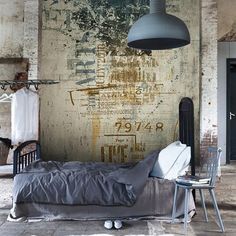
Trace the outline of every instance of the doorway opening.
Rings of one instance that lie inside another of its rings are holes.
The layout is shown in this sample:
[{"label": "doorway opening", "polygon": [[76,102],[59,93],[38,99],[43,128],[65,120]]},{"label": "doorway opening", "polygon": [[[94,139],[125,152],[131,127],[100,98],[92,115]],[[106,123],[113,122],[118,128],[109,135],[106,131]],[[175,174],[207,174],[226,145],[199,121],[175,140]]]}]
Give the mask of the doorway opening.
[{"label": "doorway opening", "polygon": [[231,58],[233,59],[227,59],[227,109],[226,113],[227,127],[227,134],[226,157],[226,161],[228,165],[232,161],[236,161],[236,58]]}]

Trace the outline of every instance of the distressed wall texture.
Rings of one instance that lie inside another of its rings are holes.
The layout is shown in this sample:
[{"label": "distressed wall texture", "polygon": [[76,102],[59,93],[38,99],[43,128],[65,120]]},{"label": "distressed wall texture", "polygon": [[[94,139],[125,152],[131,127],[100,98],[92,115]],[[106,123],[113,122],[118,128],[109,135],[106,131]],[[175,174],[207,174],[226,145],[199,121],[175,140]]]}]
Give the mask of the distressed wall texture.
[{"label": "distressed wall texture", "polygon": [[202,27],[201,48],[201,58],[202,74],[201,95],[200,132],[200,142],[202,157],[205,151],[208,146],[217,146],[217,138],[218,134],[217,125],[217,5],[216,0],[208,0],[206,1],[202,1],[202,6],[201,10],[202,12],[201,23]]},{"label": "distressed wall texture", "polygon": [[[23,62],[15,62],[15,61],[8,58],[5,61],[5,58],[0,58],[0,67],[1,79],[4,80],[9,80],[13,79],[16,73],[25,69],[25,63]],[[11,105],[10,101],[6,103],[0,103],[0,137],[9,138],[11,138]],[[5,91],[1,89],[0,90],[0,96],[5,93],[7,94],[11,94],[12,92],[9,88]]]},{"label": "distressed wall texture", "polygon": [[181,98],[187,96],[193,99],[195,107],[196,136],[198,136],[199,124],[199,41],[200,10],[199,1],[191,0],[180,1],[174,0],[167,1],[167,11],[182,18],[187,24],[190,30],[191,38],[191,45],[178,49],[167,51],[145,52],[129,49],[126,45],[128,29],[138,17],[148,11],[148,0],[121,1],[115,0],[100,0],[96,1],[84,0],[78,1],[74,0],[66,1],[45,0],[43,4],[42,29],[42,56],[41,73],[42,79],[51,79],[60,80],[60,84],[41,87],[40,93],[41,97],[40,118],[42,151],[45,159],[77,160],[87,161],[91,160],[121,162],[140,160],[150,151],[165,146],[178,138],[178,105]]},{"label": "distressed wall texture", "polygon": [[[22,63],[14,63],[14,60],[11,60],[11,58],[17,58],[22,57],[23,53],[23,18],[24,6],[23,2],[16,0],[8,1],[0,0],[0,14],[1,18],[0,25],[0,62],[1,80],[8,79],[13,79],[16,72],[22,68]],[[0,103],[0,137],[5,137],[10,138],[11,130],[10,118],[11,112],[11,107],[10,103]],[[0,97],[4,92],[8,93],[11,91],[6,91],[0,90]]]},{"label": "distressed wall texture", "polygon": [[24,0],[24,31],[23,52],[23,57],[28,59],[29,61],[29,65],[28,78],[31,79],[38,79],[38,75],[39,55],[39,35],[41,31],[39,22],[41,13],[40,10],[41,10],[39,4],[40,0]]},{"label": "distressed wall texture", "polygon": [[0,14],[1,18],[0,29],[1,34],[0,41],[0,53],[1,57],[21,57],[23,54],[23,45],[24,25],[23,21],[24,17],[24,3],[23,1],[15,0],[7,1],[1,0],[0,3]]},{"label": "distressed wall texture", "polygon": [[236,1],[234,0],[217,0],[218,8],[218,40],[222,42],[225,42],[236,41],[236,10],[235,12],[236,6]]},{"label": "distressed wall texture", "polygon": [[[38,79],[38,44],[39,22],[38,15],[39,17],[39,7],[38,0],[12,0],[10,1],[0,0],[0,14],[1,18],[0,25],[0,66],[1,76],[0,80],[12,80],[17,72],[26,71],[28,67],[27,63],[29,62],[29,79]],[[11,138],[11,103],[0,103],[0,137],[4,137]],[[13,92],[9,89],[5,91],[0,89],[0,96],[4,93],[9,94]]]}]

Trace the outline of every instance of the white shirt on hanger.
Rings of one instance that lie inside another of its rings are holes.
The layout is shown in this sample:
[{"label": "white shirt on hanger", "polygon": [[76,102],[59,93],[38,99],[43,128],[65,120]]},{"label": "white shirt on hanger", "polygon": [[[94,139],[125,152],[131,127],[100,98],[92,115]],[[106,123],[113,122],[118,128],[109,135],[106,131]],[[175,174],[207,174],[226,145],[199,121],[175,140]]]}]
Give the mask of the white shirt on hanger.
[{"label": "white shirt on hanger", "polygon": [[38,128],[39,106],[39,97],[37,93],[30,90],[24,87],[13,94],[11,106],[11,135],[12,145],[16,145],[25,141],[32,140],[38,140]]}]

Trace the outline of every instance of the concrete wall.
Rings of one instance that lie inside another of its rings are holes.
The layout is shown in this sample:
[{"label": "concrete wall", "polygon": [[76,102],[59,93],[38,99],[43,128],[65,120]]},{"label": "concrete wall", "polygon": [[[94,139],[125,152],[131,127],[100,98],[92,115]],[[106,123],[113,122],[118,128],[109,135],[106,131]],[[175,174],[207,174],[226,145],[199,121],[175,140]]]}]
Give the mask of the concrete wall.
[{"label": "concrete wall", "polygon": [[23,1],[15,0],[7,1],[1,0],[0,3],[0,14],[1,18],[0,29],[1,34],[0,41],[0,53],[1,57],[21,57],[23,54],[23,46],[24,24],[23,22],[24,18],[24,3]]},{"label": "concrete wall", "polygon": [[44,158],[49,159],[78,160],[97,160],[118,162],[140,160],[151,150],[163,147],[178,138],[178,105],[181,98],[187,96],[193,99],[195,107],[196,143],[199,143],[199,90],[200,78],[199,74],[200,38],[200,2],[193,0],[178,1],[174,0],[167,1],[167,11],[182,18],[189,27],[191,36],[191,44],[183,48],[168,51],[148,52],[137,51],[127,48],[126,43],[128,29],[138,17],[149,10],[144,5],[148,5],[148,1],[95,1],[56,1],[48,0],[43,2],[42,31],[42,54],[41,75],[42,79],[50,79],[61,80],[59,85],[41,87],[40,92],[41,98],[40,117],[42,150]]},{"label": "concrete wall", "polygon": [[218,37],[219,41],[223,42],[226,41],[236,41],[236,10],[235,12],[236,6],[236,1],[234,0],[217,0],[218,8]]},{"label": "concrete wall", "polygon": [[[183,48],[169,51],[146,53],[132,50],[126,47],[126,38],[129,27],[138,17],[149,10],[142,5],[148,5],[148,1],[137,1],[137,5],[125,4],[119,1],[110,1],[108,5],[104,8],[104,1],[97,1],[93,3],[84,0],[79,2],[75,1],[63,2],[49,0],[42,2],[43,17],[42,22],[42,61],[40,77],[44,79],[54,79],[62,81],[58,86],[41,86],[41,140],[47,159],[65,159],[126,161],[140,159],[150,150],[163,147],[177,138],[178,124],[178,104],[182,96],[188,96],[193,98],[195,107],[195,123],[196,145],[197,151],[199,142],[199,103],[201,99],[201,149],[209,145],[217,145],[217,118],[216,62],[217,54],[216,50],[217,26],[216,1],[210,0],[202,1],[202,33],[202,58],[201,65],[203,77],[200,84],[200,67],[199,63],[200,55],[200,1],[189,0],[185,1],[167,0],[167,11],[180,17],[187,23],[191,34],[191,45]],[[2,61],[0,68],[4,79],[12,79],[15,73],[25,69],[25,63],[5,63],[7,58],[29,58],[30,66],[29,75],[31,79],[39,78],[38,70],[41,27],[39,24],[39,0],[28,0],[22,1],[0,1],[1,7],[1,34],[0,38]],[[10,104],[0,104],[0,136],[9,137],[10,131]],[[224,1],[218,0],[219,28],[228,29],[220,25],[229,25],[223,12],[224,7],[229,8],[228,2],[221,6]],[[199,96],[199,85],[202,89],[201,98]]]}]

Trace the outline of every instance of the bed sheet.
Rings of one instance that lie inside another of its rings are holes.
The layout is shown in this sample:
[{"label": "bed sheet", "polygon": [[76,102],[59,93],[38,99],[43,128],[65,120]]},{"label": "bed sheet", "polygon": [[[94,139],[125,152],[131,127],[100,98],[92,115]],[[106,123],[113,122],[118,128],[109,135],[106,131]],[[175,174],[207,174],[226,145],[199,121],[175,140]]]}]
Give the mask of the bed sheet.
[{"label": "bed sheet", "polygon": [[[109,206],[87,205],[74,205],[52,204],[26,203],[14,203],[9,215],[8,220],[15,221],[37,218],[48,220],[69,220],[67,219],[81,220],[118,219],[122,219],[146,217],[154,217],[170,219],[171,215],[174,195],[175,182],[168,180],[151,177],[148,179],[142,192],[133,206]],[[177,199],[176,216],[180,216],[184,214],[184,191],[178,191]],[[191,195],[189,203],[189,212],[194,211],[195,207],[194,201],[192,195]]]}]

